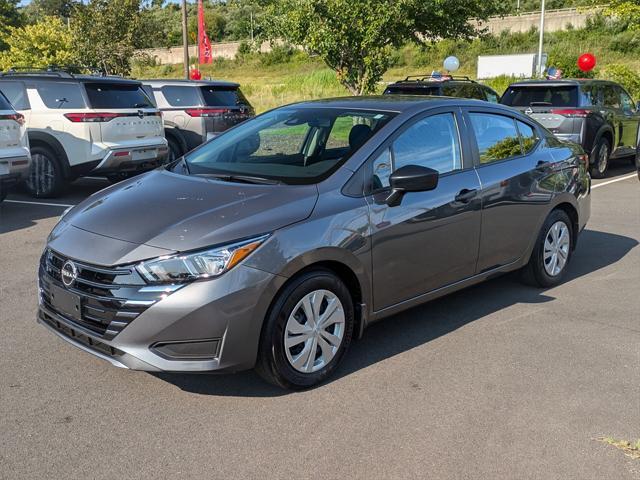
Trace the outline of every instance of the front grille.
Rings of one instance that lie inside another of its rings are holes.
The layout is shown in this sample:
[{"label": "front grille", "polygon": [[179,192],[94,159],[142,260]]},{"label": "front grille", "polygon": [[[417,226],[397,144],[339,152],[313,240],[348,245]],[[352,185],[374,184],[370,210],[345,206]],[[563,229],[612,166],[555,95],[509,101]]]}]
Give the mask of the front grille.
[{"label": "front grille", "polygon": [[[144,289],[146,284],[133,267],[100,267],[71,260],[77,268],[77,279],[68,287],[62,283],[61,270],[63,266],[69,259],[50,249],[46,249],[41,259],[39,275],[41,300],[44,306],[70,323],[90,333],[110,341],[137,317],[166,294],[156,289]],[[80,297],[79,315],[72,316],[56,308],[52,295],[56,286]]]}]

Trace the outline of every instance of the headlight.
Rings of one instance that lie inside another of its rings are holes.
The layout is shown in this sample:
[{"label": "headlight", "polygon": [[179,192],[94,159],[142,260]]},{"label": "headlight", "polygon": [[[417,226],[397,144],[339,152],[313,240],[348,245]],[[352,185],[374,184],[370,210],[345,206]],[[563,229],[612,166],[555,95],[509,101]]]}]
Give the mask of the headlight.
[{"label": "headlight", "polygon": [[195,253],[175,255],[142,262],[135,267],[148,283],[186,282],[201,279],[216,277],[231,269],[255,250],[267,239],[269,235],[264,235],[259,237],[212,249]]}]

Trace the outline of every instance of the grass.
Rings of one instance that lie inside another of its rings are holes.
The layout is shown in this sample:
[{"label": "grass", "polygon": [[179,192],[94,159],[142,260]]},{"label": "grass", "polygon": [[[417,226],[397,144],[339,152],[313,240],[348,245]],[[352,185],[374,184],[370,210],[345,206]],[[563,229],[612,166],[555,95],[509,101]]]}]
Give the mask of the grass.
[{"label": "grass", "polygon": [[610,437],[596,439],[601,442],[612,446],[624,452],[625,455],[634,459],[640,459],[640,439],[633,442],[627,440],[623,440],[617,439]]},{"label": "grass", "polygon": [[[218,59],[213,64],[202,66],[203,76],[239,82],[245,94],[259,113],[284,104],[313,99],[349,95],[348,91],[339,83],[333,71],[326,67],[320,59],[295,50],[284,51],[280,48],[269,54],[246,54],[235,60]],[[625,65],[632,73],[640,72],[640,32],[628,30],[625,25],[609,23],[601,18],[595,18],[582,30],[571,29],[545,35],[545,49],[549,54],[549,64],[563,69],[566,76],[582,76],[575,64],[580,53],[591,52],[596,56],[598,63],[594,75],[609,78],[608,67]],[[391,82],[412,74],[429,73],[433,70],[442,70],[442,60],[451,54],[460,58],[461,68],[457,74],[475,77],[478,55],[521,53],[534,53],[537,49],[538,33],[533,29],[523,33],[506,33],[465,41],[443,40],[427,46],[408,45],[393,52],[391,60],[392,66],[384,75],[383,82]],[[182,78],[182,65],[147,66],[138,64],[133,67],[132,75],[139,78]],[[501,95],[512,79],[506,76],[485,82]],[[640,98],[640,79],[635,89],[630,92]],[[381,82],[377,93],[381,93],[385,86]]]}]

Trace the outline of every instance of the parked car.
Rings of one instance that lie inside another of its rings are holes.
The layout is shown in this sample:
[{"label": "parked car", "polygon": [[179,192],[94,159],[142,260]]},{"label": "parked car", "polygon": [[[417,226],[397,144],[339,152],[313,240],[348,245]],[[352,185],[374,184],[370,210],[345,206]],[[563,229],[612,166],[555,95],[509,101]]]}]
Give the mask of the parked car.
[{"label": "parked car", "polygon": [[154,168],[166,160],[168,153],[167,143],[164,137],[161,114],[141,88],[142,83],[117,77],[78,75],[59,70],[12,71],[0,73],[0,90],[25,118],[32,157],[32,166],[26,184],[30,193],[37,197],[51,197],[60,193],[68,182],[78,177],[91,174],[118,180],[130,175]]},{"label": "parked car", "polygon": [[5,199],[9,188],[22,180],[26,179],[29,170],[30,160],[30,155],[25,126],[24,125],[24,117],[15,111],[13,107],[3,94],[0,92],[0,203]]},{"label": "parked car", "polygon": [[579,235],[590,215],[590,181],[581,147],[560,142],[536,122],[514,110],[485,102],[431,97],[376,96],[324,100],[281,107],[244,122],[184,156],[180,161],[101,191],[73,208],[62,218],[49,237],[39,269],[40,306],[38,321],[67,341],[118,366],[151,371],[237,371],[255,366],[268,381],[292,389],[310,387],[327,378],[341,361],[354,337],[359,337],[366,326],[389,315],[509,271],[522,269],[528,281],[546,288],[562,281]]},{"label": "parked car", "polygon": [[171,161],[221,133],[227,129],[255,115],[254,109],[241,92],[239,84],[230,82],[217,81],[165,80],[143,80],[144,88],[148,96],[153,99],[158,108],[162,111],[166,136],[169,145]]},{"label": "parked car", "polygon": [[493,103],[498,103],[500,96],[493,90],[489,87],[472,80],[468,77],[436,74],[426,75],[409,76],[402,80],[388,85],[383,94],[422,95],[447,96],[483,100]]},{"label": "parked car", "polygon": [[559,138],[571,141],[581,145],[590,155],[590,171],[593,178],[602,178],[606,176],[611,159],[629,157],[633,163],[639,140],[640,113],[637,106],[623,87],[614,82],[601,80],[585,79],[577,80],[567,79],[565,80],[542,80],[518,82],[510,85],[502,97],[501,103],[516,108],[537,120]]}]

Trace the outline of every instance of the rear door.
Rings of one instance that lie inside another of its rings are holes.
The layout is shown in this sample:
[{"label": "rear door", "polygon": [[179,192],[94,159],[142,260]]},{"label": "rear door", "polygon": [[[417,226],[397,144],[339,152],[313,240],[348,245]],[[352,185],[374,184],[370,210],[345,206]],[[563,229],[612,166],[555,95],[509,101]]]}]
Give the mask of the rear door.
[{"label": "rear door", "polygon": [[237,124],[246,120],[254,115],[253,108],[237,86],[228,86],[208,85],[199,87],[204,103],[206,115],[205,126],[207,133],[215,135],[220,133]]},{"label": "rear door", "polygon": [[[374,310],[385,308],[471,276],[475,273],[480,229],[479,179],[470,161],[465,135],[460,134],[461,118],[458,109],[440,109],[416,119],[407,125],[374,155],[370,162],[371,193],[366,197],[370,208],[370,221],[372,232],[372,250]],[[390,193],[389,176],[396,169],[410,164],[430,167],[440,172],[439,185],[432,191],[406,193],[399,205],[391,207],[384,202]]]},{"label": "rear door", "polygon": [[147,139],[156,143],[157,137],[164,137],[161,115],[139,85],[135,84],[112,82],[86,82],[85,87],[89,109],[100,118],[100,139],[102,143],[109,145],[121,145],[130,142],[141,144]]},{"label": "rear door", "polygon": [[470,126],[476,147],[475,152],[476,169],[481,182],[482,226],[477,271],[481,272],[512,263],[521,258],[537,233],[539,222],[556,190],[554,180],[560,179],[561,171],[553,163],[552,157],[545,147],[543,138],[535,125],[515,118],[506,113],[479,109],[467,109],[465,113],[465,120]]}]

